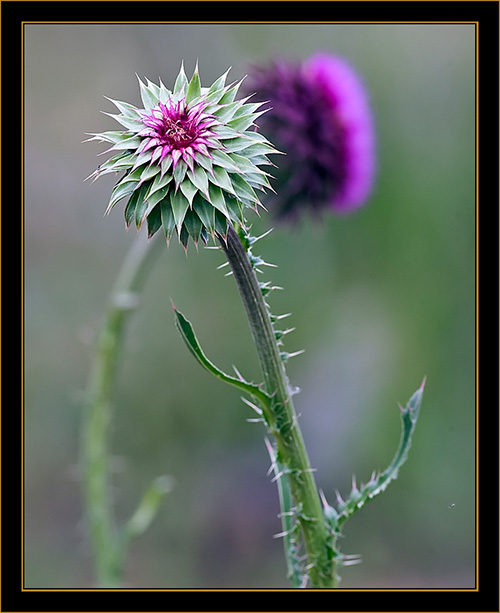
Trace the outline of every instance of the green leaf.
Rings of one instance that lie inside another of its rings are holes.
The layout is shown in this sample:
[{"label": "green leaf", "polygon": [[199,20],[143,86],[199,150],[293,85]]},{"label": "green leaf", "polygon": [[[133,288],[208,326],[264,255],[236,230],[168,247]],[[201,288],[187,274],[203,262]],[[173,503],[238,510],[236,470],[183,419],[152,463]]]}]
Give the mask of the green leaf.
[{"label": "green leaf", "polygon": [[104,113],[115,120],[123,126],[129,130],[136,132],[138,132],[144,128],[142,121],[118,114]]},{"label": "green leaf", "polygon": [[245,115],[238,118],[232,120],[227,123],[227,125],[235,130],[240,131],[244,131],[254,124],[254,120],[261,114],[259,113]]},{"label": "green leaf", "polygon": [[270,408],[271,398],[262,390],[260,386],[247,382],[242,378],[236,378],[226,374],[215,366],[204,354],[199,344],[191,324],[173,305],[176,321],[176,325],[182,337],[188,348],[202,367],[219,379],[236,387],[248,393],[258,400],[264,410],[268,415]]},{"label": "green leaf", "polygon": [[151,211],[147,217],[148,238],[150,238],[162,227],[161,208],[160,206],[155,206]]},{"label": "green leaf", "polygon": [[208,190],[209,184],[208,178],[206,172],[203,168],[198,165],[194,166],[194,171],[189,171],[188,176],[192,183],[208,198],[209,194]]},{"label": "green leaf", "polygon": [[115,100],[106,96],[103,96],[108,100],[113,103],[124,116],[140,120],[140,116],[136,107],[128,103]]},{"label": "green leaf", "polygon": [[166,494],[173,490],[173,481],[171,477],[166,476],[162,476],[155,479],[144,494],[136,510],[132,516],[124,526],[124,536],[126,542],[144,533],[155,517],[161,501]]},{"label": "green leaf", "polygon": [[232,87],[225,92],[223,96],[219,101],[219,104],[228,104],[234,101],[235,98],[239,88],[243,80],[242,78],[239,82],[238,82]]},{"label": "green leaf", "polygon": [[191,237],[196,244],[197,244],[201,234],[203,228],[203,224],[197,214],[193,210],[188,210],[185,217],[184,222],[184,226]]},{"label": "green leaf", "polygon": [[404,409],[400,407],[401,411],[401,436],[398,448],[390,464],[386,470],[378,474],[374,474],[368,483],[358,488],[353,479],[353,486],[349,498],[345,501],[339,501],[339,506],[338,510],[340,514],[338,521],[338,528],[367,502],[386,489],[390,482],[397,478],[400,467],[403,465],[407,458],[418,417],[421,405],[425,383],[425,378],[421,386],[412,396]]},{"label": "green leaf", "polygon": [[225,199],[222,191],[220,187],[210,184],[209,189],[210,203],[215,207],[223,214],[227,217],[229,217],[229,214],[226,205]]},{"label": "green leaf", "polygon": [[[224,89],[226,79],[230,69],[230,67],[226,72],[217,79],[210,87],[207,94],[207,98],[211,97],[215,97],[216,94],[220,92],[221,98],[224,93]],[[215,103],[219,100],[214,100]]]},{"label": "green leaf", "polygon": [[135,222],[137,229],[140,229],[147,213],[148,209],[148,202],[145,200],[139,199],[136,206],[135,211]]},{"label": "green leaf", "polygon": [[155,95],[153,91],[152,91],[143,83],[139,77],[138,78],[140,86],[140,91],[141,99],[143,103],[144,109],[149,110],[158,104],[158,99]]},{"label": "green leaf", "polygon": [[185,196],[178,190],[175,194],[172,189],[170,192],[170,202],[175,222],[177,228],[179,233],[180,233],[186,212],[189,207],[189,202]]},{"label": "green leaf", "polygon": [[176,189],[183,180],[186,174],[187,169],[187,165],[181,158],[177,163],[173,171],[174,182],[176,183]]},{"label": "green leaf", "polygon": [[211,182],[217,185],[222,188],[226,191],[234,195],[235,195],[234,189],[229,175],[226,170],[219,166],[213,166],[213,177],[210,178]]},{"label": "green leaf", "polygon": [[168,173],[161,175],[162,174],[157,174],[154,180],[150,186],[149,191],[147,197],[148,199],[157,191],[167,186],[173,178],[172,174]]},{"label": "green leaf", "polygon": [[172,235],[175,228],[175,221],[170,203],[170,199],[168,197],[163,200],[159,204],[163,229],[168,243]]},{"label": "green leaf", "polygon": [[182,62],[180,70],[175,82],[173,92],[175,94],[182,90],[182,88],[187,88],[188,84],[188,80],[185,73],[183,64]]},{"label": "green leaf", "polygon": [[136,190],[132,195],[129,200],[125,208],[124,215],[127,228],[131,225],[132,222],[135,218],[135,211],[138,199],[139,191],[141,190]]},{"label": "green leaf", "polygon": [[188,175],[180,185],[180,189],[189,202],[189,206],[192,206],[193,199],[195,195],[198,191],[198,189],[190,180]]},{"label": "green leaf", "polygon": [[107,208],[105,214],[108,214],[111,209],[116,205],[116,203],[126,196],[132,193],[138,183],[130,182],[124,183],[118,183],[114,188],[111,194],[110,200]]},{"label": "green leaf", "polygon": [[201,95],[201,84],[199,75],[198,70],[198,65],[196,67],[188,87],[186,95],[186,103],[187,105],[195,99]]},{"label": "green leaf", "polygon": [[126,226],[129,227],[135,220],[136,216],[136,209],[138,204],[143,202],[145,195],[147,191],[147,186],[143,185],[132,194],[125,208],[124,217],[125,215]]},{"label": "green leaf", "polygon": [[212,234],[215,232],[215,210],[213,206],[208,202],[198,193],[194,196],[193,205],[194,210],[209,233]]},{"label": "green leaf", "polygon": [[144,182],[148,181],[160,173],[160,166],[155,164],[151,164],[151,165],[145,168],[141,175],[141,181]]},{"label": "green leaf", "polygon": [[213,159],[214,163],[222,167],[227,170],[234,172],[239,172],[239,170],[232,159],[229,156],[229,155],[217,149],[213,149],[211,152]]},{"label": "green leaf", "polygon": [[248,201],[253,204],[258,204],[259,200],[253,189],[245,180],[241,175],[236,174],[232,174],[231,178],[233,185],[234,190],[238,198],[243,200]]},{"label": "green leaf", "polygon": [[245,103],[242,99],[237,101],[226,105],[219,105],[213,113],[221,123],[225,123],[233,118],[238,109]]}]

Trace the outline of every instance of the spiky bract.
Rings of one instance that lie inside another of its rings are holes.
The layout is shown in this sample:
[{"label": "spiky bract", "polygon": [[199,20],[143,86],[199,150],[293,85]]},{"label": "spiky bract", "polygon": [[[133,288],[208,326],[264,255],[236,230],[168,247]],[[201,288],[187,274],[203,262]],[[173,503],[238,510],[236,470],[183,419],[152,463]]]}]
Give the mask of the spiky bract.
[{"label": "spiky bract", "polygon": [[138,108],[128,103],[111,100],[119,110],[119,114],[110,114],[125,130],[90,134],[90,140],[112,143],[106,152],[114,154],[91,175],[94,179],[108,173],[123,173],[113,189],[106,212],[110,211],[121,199],[128,198],[125,210],[126,227],[135,224],[139,229],[146,220],[150,237],[162,228],[168,241],[175,232],[186,249],[190,236],[196,244],[200,238],[206,243],[210,235],[226,235],[228,222],[243,226],[245,209],[261,206],[257,191],[269,187],[268,176],[259,166],[271,163],[266,155],[277,152],[268,140],[255,130],[254,120],[265,111],[259,110],[263,103],[249,103],[248,98],[235,100],[241,82],[225,85],[228,70],[208,88],[202,87],[197,67],[189,82],[182,66],[171,92],[160,80],[158,85],[148,80],[139,82],[143,108]]}]

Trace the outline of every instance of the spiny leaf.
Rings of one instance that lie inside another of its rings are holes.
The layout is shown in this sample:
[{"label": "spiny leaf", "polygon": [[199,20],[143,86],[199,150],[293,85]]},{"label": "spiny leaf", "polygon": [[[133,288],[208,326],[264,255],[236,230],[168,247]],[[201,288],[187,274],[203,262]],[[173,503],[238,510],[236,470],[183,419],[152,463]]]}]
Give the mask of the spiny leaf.
[{"label": "spiny leaf", "polygon": [[168,243],[175,229],[175,221],[174,217],[170,203],[170,199],[168,197],[163,200],[159,203],[161,215],[162,226]]},{"label": "spiny leaf", "polygon": [[146,218],[147,222],[148,232],[148,238],[150,238],[162,227],[161,206],[155,206]]},{"label": "spiny leaf", "polygon": [[179,233],[180,233],[186,212],[189,207],[189,202],[185,196],[179,190],[175,193],[170,190],[170,202],[173,214],[175,220],[175,224],[177,228]]},{"label": "spiny leaf", "polygon": [[157,103],[157,97],[142,81],[138,76],[140,88],[140,93],[144,108],[148,110],[154,107]]},{"label": "spiny leaf", "polygon": [[215,366],[204,354],[199,344],[191,324],[172,304],[176,318],[176,325],[182,337],[190,351],[203,368],[221,380],[243,390],[251,395],[258,400],[264,410],[268,413],[271,399],[260,387],[252,383],[247,382],[241,378],[236,378],[226,374]]},{"label": "spiny leaf", "polygon": [[128,103],[115,100],[106,96],[103,96],[108,100],[113,103],[124,116],[140,120],[140,116],[136,107]]},{"label": "spiny leaf", "polygon": [[188,104],[201,95],[201,84],[197,65],[189,83],[186,95],[186,104]]},{"label": "spiny leaf", "polygon": [[208,202],[198,193],[195,196],[193,200],[193,208],[196,213],[209,233],[212,234],[215,232],[215,208]]},{"label": "spiny leaf", "polygon": [[405,408],[401,410],[402,427],[400,443],[393,459],[387,469],[378,475],[374,474],[368,483],[357,488],[354,478],[350,497],[344,502],[339,496],[339,527],[351,516],[367,502],[386,489],[389,483],[397,478],[400,467],[403,465],[407,458],[421,405],[425,383],[425,378],[419,389],[412,395]]},{"label": "spiny leaf", "polygon": [[196,245],[202,233],[203,225],[200,219],[196,213],[192,210],[188,210],[185,217],[184,221],[184,225],[187,231],[195,243]]},{"label": "spiny leaf", "polygon": [[188,86],[188,80],[186,76],[183,63],[182,62],[180,70],[175,82],[174,86],[173,93],[177,94],[180,91]]}]

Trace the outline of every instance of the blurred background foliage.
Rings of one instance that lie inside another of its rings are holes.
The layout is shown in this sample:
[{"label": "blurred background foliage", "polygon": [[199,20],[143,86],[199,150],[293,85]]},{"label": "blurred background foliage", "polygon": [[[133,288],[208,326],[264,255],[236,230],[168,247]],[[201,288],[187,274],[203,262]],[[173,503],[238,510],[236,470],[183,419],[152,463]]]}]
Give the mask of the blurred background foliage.
[{"label": "blurred background foliage", "polygon": [[[109,175],[92,184],[82,182],[99,162],[100,146],[81,143],[86,133],[115,129],[114,121],[98,111],[115,111],[103,95],[140,104],[136,74],[171,85],[183,59],[189,75],[198,59],[203,84],[208,85],[232,65],[231,78],[240,79],[254,62],[266,62],[277,55],[299,60],[321,49],[348,58],[363,76],[371,96],[378,132],[379,174],[370,204],[353,215],[278,227],[255,250],[279,268],[266,270],[267,277],[286,289],[271,296],[273,312],[293,312],[288,322],[298,330],[287,337],[286,350],[307,350],[288,364],[291,381],[303,390],[295,399],[319,487],[333,500],[335,488],[347,494],[353,472],[361,482],[390,461],[399,439],[399,410],[427,374],[424,402],[410,457],[393,486],[346,525],[343,551],[363,554],[363,564],[343,570],[342,588],[472,588],[475,583],[475,31],[473,25],[87,24],[29,24],[25,26],[25,549],[25,588],[92,587],[92,563],[83,526],[78,465],[80,418],[95,337],[112,284],[136,231],[125,232],[121,206],[102,218],[114,180]],[[120,371],[112,433],[114,464],[113,498],[118,519],[129,517],[148,483],[160,473],[174,476],[176,484],[147,533],[134,542],[129,555],[126,581],[130,587],[227,588],[287,587],[281,540],[272,538],[279,530],[277,490],[266,474],[269,464],[261,426],[245,422],[251,415],[236,391],[214,380],[195,363],[175,329],[170,297],[192,322],[206,352],[215,363],[228,370],[234,363],[246,378],[259,378],[256,356],[234,282],[215,267],[224,261],[221,253],[191,248],[187,258],[181,246],[173,244],[161,254],[150,274],[139,309],[131,321]],[[258,234],[274,224],[265,213],[253,223]]]}]

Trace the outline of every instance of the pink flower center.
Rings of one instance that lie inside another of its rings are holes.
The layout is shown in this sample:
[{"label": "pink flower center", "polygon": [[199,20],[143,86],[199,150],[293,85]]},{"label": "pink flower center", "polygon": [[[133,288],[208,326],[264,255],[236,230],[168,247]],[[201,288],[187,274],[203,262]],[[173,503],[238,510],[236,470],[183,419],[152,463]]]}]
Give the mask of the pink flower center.
[{"label": "pink flower center", "polygon": [[199,135],[199,124],[196,116],[191,116],[176,105],[170,108],[161,103],[153,110],[153,114],[143,118],[143,122],[150,130],[148,136],[155,139],[158,145],[168,145],[173,149],[179,149],[189,146]]}]

